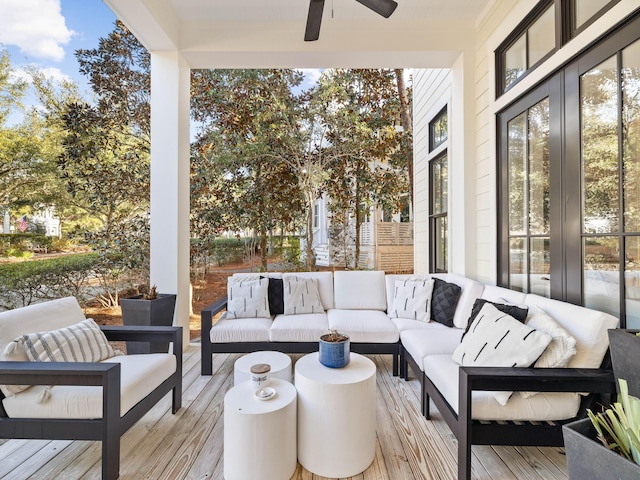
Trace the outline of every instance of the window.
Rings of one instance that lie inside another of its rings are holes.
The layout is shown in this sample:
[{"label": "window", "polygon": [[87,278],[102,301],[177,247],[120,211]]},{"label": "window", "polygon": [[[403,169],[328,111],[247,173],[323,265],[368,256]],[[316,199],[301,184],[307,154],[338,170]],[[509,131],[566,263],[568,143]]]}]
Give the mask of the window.
[{"label": "window", "polygon": [[313,228],[315,229],[319,228],[319,205],[317,202],[315,205],[314,203],[313,218]]},{"label": "window", "polygon": [[499,79],[498,92],[503,93],[528,71],[534,67],[554,51],[559,44],[556,31],[556,4],[551,0],[543,0],[534,9],[496,50],[496,64],[499,70],[497,77]]},{"label": "window", "polygon": [[499,233],[498,262],[499,284],[518,290],[537,293],[604,311],[620,317],[622,327],[640,329],[640,94],[640,14],[620,27],[498,114],[499,161]]},{"label": "window", "polygon": [[505,92],[522,77],[534,68],[555,51],[586,28],[604,13],[621,0],[542,0],[534,8],[496,50],[496,72],[498,96]]},{"label": "window", "polygon": [[429,168],[430,170],[430,202],[429,208],[430,214],[430,271],[437,273],[444,273],[448,271],[448,221],[447,217],[448,201],[448,160],[446,152],[431,160]]},{"label": "window", "polygon": [[445,142],[448,138],[448,128],[447,107],[445,106],[429,124],[429,151],[432,151]]}]

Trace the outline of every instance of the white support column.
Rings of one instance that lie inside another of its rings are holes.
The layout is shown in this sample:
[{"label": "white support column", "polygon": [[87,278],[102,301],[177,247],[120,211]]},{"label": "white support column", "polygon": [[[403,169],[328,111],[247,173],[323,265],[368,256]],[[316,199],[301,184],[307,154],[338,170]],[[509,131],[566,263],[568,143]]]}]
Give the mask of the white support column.
[{"label": "white support column", "polygon": [[475,112],[475,77],[474,52],[470,51],[461,54],[452,66],[451,104],[449,112],[449,166],[450,189],[449,204],[449,271],[475,278],[477,270],[477,247],[476,214],[477,210],[476,183],[476,147]]},{"label": "white support column", "polygon": [[159,293],[177,293],[177,299],[174,325],[183,326],[184,340],[183,346],[189,343],[190,279],[189,271],[190,259],[190,229],[189,216],[190,208],[189,149],[190,137],[189,131],[190,69],[179,53],[174,51],[151,52],[151,169],[150,270],[151,284],[157,284]]}]

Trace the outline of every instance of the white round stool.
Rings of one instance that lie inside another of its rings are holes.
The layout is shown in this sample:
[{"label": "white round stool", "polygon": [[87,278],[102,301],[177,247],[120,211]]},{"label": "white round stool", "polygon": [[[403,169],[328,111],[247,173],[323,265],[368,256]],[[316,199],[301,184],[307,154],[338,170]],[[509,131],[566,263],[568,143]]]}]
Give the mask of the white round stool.
[{"label": "white round stool", "polygon": [[355,476],[367,469],[375,458],[376,424],[376,366],[371,360],[361,355],[351,352],[349,364],[342,368],[329,368],[319,363],[318,352],[306,355],[297,360],[295,367],[295,385],[298,391],[298,461],[304,468],[317,475],[330,478],[341,478]]},{"label": "white round stool", "polygon": [[291,365],[291,358],[287,355],[283,353],[274,351],[260,351],[247,354],[239,358],[234,365],[234,386],[242,382],[250,380],[250,369],[252,365],[263,363],[271,365],[270,378],[279,378],[289,382],[292,382]]},{"label": "white round stool", "polygon": [[296,388],[290,383],[278,378],[272,378],[268,388],[273,388],[276,392],[272,399],[260,400],[255,397],[256,389],[249,380],[233,387],[224,395],[224,480],[289,480],[297,467],[297,440],[296,423],[297,413]]}]

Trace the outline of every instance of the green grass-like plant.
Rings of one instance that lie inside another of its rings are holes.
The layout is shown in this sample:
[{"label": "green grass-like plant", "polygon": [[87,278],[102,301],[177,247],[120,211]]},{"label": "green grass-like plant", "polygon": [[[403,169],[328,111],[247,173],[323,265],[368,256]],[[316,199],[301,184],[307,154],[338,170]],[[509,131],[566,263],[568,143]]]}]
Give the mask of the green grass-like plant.
[{"label": "green grass-like plant", "polygon": [[620,392],[618,396],[618,400],[603,412],[595,414],[588,409],[588,415],[597,433],[597,437],[605,447],[640,465],[640,398],[629,395],[627,381],[623,379],[619,379]]}]

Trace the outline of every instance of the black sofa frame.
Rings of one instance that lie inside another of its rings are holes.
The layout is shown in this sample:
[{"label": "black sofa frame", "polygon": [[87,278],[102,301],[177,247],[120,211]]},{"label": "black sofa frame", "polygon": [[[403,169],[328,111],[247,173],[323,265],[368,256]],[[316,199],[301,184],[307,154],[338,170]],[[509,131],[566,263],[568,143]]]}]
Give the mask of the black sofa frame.
[{"label": "black sofa frame", "polygon": [[[608,352],[600,369],[550,368],[470,367],[461,365],[459,379],[459,412],[465,413],[458,415],[432,382],[423,372],[403,346],[401,354],[401,375],[408,380],[408,365],[420,379],[422,387],[422,412],[426,419],[430,419],[430,407],[429,400],[432,399],[438,410],[458,441],[458,480],[471,480],[471,445],[548,446],[564,446],[562,431],[562,425],[586,417],[586,411],[590,408],[595,409],[602,400],[601,395],[609,396],[616,393],[615,379],[610,366],[610,358]],[[540,422],[482,421],[472,420],[471,401],[473,391],[528,391],[551,392],[586,392],[591,394],[583,397],[577,416],[567,420],[551,422]]]},{"label": "black sofa frame", "polygon": [[[213,316],[225,309],[227,305],[227,296],[202,309],[201,314],[201,375],[212,375],[212,354],[217,353],[249,353],[257,351],[278,351],[283,353],[304,354],[318,351],[319,342],[247,342],[215,343],[211,342],[209,333],[213,324]],[[389,343],[356,343],[352,342],[349,349],[353,352],[363,354],[387,354],[392,355],[393,363],[393,376],[399,376],[401,342]]]},{"label": "black sofa frame", "polygon": [[172,342],[173,348],[172,352],[176,357],[176,371],[158,387],[121,417],[120,406],[121,365],[117,363],[53,362],[16,362],[6,361],[0,362],[0,384],[62,385],[101,386],[103,390],[103,411],[102,418],[90,419],[8,418],[0,400],[0,438],[15,439],[40,439],[93,440],[102,442],[102,479],[113,480],[119,478],[120,456],[120,437],[168,393],[172,390],[172,413],[176,413],[182,406],[182,327],[155,327],[101,326],[102,330],[110,341]]}]

